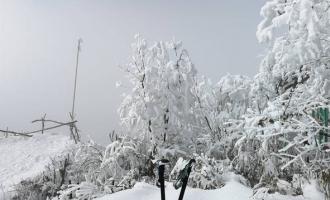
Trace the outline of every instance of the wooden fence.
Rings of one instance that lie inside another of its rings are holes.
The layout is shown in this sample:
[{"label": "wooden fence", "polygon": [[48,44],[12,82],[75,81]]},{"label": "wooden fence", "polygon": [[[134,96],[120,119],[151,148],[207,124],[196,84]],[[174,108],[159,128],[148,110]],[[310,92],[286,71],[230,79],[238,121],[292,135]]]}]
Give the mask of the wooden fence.
[{"label": "wooden fence", "polygon": [[[33,137],[33,134],[36,133],[41,132],[43,135],[45,131],[49,130],[54,129],[65,126],[68,126],[70,130],[70,136],[75,142],[76,143],[80,141],[80,138],[79,131],[76,125],[77,121],[75,120],[74,119],[72,115],[70,113],[71,121],[67,122],[61,122],[53,120],[47,119],[46,118],[46,113],[41,119],[33,120],[32,123],[36,123],[40,122],[41,124],[41,129],[32,131],[25,132],[21,132],[8,130],[8,128],[5,130],[1,130],[0,128],[0,132],[4,133],[6,138],[10,134],[14,135],[14,136]],[[51,124],[51,125],[47,127],[46,124],[47,123]]]}]

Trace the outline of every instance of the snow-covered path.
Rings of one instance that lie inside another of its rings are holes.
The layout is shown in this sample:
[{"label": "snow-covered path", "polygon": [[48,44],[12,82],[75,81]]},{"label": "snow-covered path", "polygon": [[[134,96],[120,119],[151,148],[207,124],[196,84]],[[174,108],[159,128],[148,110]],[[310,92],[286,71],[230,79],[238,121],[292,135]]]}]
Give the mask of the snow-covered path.
[{"label": "snow-covered path", "polygon": [[72,146],[74,142],[67,136],[56,134],[46,133],[42,135],[37,134],[30,138],[22,137],[18,137],[0,138],[0,191],[9,189],[10,186],[17,183],[23,179],[35,176],[42,172],[47,164],[51,162],[51,158],[55,157]]}]

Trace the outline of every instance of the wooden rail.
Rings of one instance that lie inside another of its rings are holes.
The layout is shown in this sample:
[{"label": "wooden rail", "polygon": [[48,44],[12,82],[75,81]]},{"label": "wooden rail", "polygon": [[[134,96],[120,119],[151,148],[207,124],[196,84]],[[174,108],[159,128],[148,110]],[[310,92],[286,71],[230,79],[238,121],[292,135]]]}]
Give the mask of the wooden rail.
[{"label": "wooden rail", "polygon": [[[73,119],[71,116],[72,121],[68,122],[61,122],[53,120],[49,120],[45,119],[46,115],[44,115],[41,119],[33,120],[32,123],[41,122],[41,129],[27,132],[20,132],[8,130],[1,130],[0,128],[0,132],[3,132],[7,138],[8,134],[12,134],[15,136],[20,135],[18,136],[30,137],[34,136],[32,134],[40,132],[41,132],[43,135],[44,131],[58,128],[64,126],[69,126],[70,128],[71,138],[74,139],[75,143],[76,143],[81,140],[80,139],[78,131],[76,124],[77,120],[73,120]],[[56,124],[56,125],[48,127],[45,127],[45,123],[48,122]]]},{"label": "wooden rail", "polygon": [[49,130],[61,127],[62,126],[70,125],[75,123],[78,121],[74,121],[72,122],[62,123],[58,122],[61,124],[55,126],[49,127],[43,129],[27,132],[25,133],[13,131],[7,130],[1,130],[0,128],[0,132],[7,133],[11,134],[24,136],[28,137],[32,137],[32,135],[30,134],[32,134],[45,131],[48,130]]},{"label": "wooden rail", "polygon": [[34,131],[29,132],[26,134],[31,134],[39,132],[44,132],[42,131],[53,129],[58,128],[62,126],[71,125],[77,122],[78,121],[72,121],[74,122],[69,122],[60,124],[55,126],[49,127],[42,129]]},{"label": "wooden rail", "polygon": [[2,132],[6,134],[9,134],[7,133],[11,134],[23,136],[28,137],[32,137],[32,135],[30,135],[27,133],[23,133],[7,130],[1,130],[0,128],[0,132]]}]

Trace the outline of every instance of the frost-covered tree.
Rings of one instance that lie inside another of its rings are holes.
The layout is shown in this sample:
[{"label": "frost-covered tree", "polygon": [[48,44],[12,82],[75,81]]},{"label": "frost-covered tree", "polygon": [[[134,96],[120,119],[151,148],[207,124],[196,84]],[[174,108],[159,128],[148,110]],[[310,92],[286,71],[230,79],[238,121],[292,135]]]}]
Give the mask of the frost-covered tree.
[{"label": "frost-covered tree", "polygon": [[242,115],[246,112],[249,105],[249,94],[251,81],[248,77],[237,75],[227,75],[222,77],[218,83],[214,85],[207,78],[203,77],[196,82],[196,86],[194,89],[194,94],[196,95],[197,101],[196,109],[198,118],[203,129],[200,130],[204,133],[201,138],[198,138],[198,144],[202,147],[200,149],[209,156],[218,159],[226,159],[231,152],[230,152],[233,147],[234,143],[240,136],[242,132],[240,131],[242,127],[238,125],[241,123]]},{"label": "frost-covered tree", "polygon": [[249,105],[249,95],[250,91],[251,83],[252,82],[249,77],[244,76],[240,75],[232,75],[228,74],[220,79],[220,81],[216,85],[216,99],[218,103],[217,108],[218,112],[221,113],[227,114],[226,118],[231,119],[241,119],[246,112]]},{"label": "frost-covered tree", "polygon": [[259,153],[264,162],[264,171],[262,180],[266,180],[265,176],[272,177],[279,177],[290,179],[296,173],[311,173],[319,174],[319,171],[329,168],[329,156],[327,152],[330,143],[321,143],[316,141],[323,129],[329,129],[312,115],[319,109],[329,109],[330,70],[329,66],[330,28],[330,5],[328,1],[322,0],[272,0],[267,2],[260,12],[264,19],[258,26],[257,35],[260,42],[267,42],[271,48],[262,62],[260,72],[256,77],[256,81],[251,91],[258,91],[253,99],[261,98],[267,99],[266,103],[258,102],[252,108],[251,114],[246,116],[247,123],[245,127],[247,133],[254,136],[262,143]]},{"label": "frost-covered tree", "polygon": [[329,36],[330,29],[329,18],[329,2],[325,0],[273,0],[267,2],[261,10],[261,14],[264,19],[258,26],[257,37],[260,42],[267,42],[272,45],[264,60],[260,69],[259,82],[268,83],[264,85],[265,89],[270,92],[269,97],[281,94],[290,89],[295,87],[299,84],[306,83],[310,78],[314,78],[318,70],[325,70],[329,59],[329,50],[330,45]]},{"label": "frost-covered tree", "polygon": [[119,110],[122,125],[127,129],[128,133],[141,138],[148,144],[153,154],[157,153],[159,146],[167,150],[160,153],[175,155],[173,154],[192,151],[194,140],[199,132],[200,127],[195,115],[195,105],[197,101],[196,97],[193,93],[193,89],[196,79],[196,71],[186,50],[182,48],[180,42],[158,42],[151,46],[148,45],[146,41],[137,35],[136,41],[133,45],[133,55],[131,61],[127,67],[128,75],[133,87],[131,93],[125,97],[123,102]]}]

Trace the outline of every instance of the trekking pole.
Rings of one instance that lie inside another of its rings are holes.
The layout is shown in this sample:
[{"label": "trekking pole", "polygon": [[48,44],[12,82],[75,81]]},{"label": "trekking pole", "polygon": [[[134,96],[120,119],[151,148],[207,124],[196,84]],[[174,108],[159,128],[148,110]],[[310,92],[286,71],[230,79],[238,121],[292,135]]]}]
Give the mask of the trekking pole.
[{"label": "trekking pole", "polygon": [[186,165],[180,172],[178,178],[178,179],[174,184],[174,188],[176,189],[180,189],[178,188],[182,187],[180,192],[179,199],[179,200],[183,200],[184,195],[188,181],[191,170],[192,164],[196,162],[195,159],[191,159]]},{"label": "trekking pole", "polygon": [[165,186],[164,181],[165,181],[164,179],[165,165],[169,163],[169,160],[165,159],[160,159],[162,160],[158,160],[156,163],[158,167],[158,173],[159,177],[158,181],[156,185],[159,187],[160,187],[161,191],[161,200],[165,200]]}]

